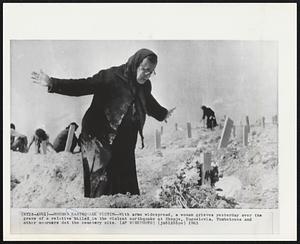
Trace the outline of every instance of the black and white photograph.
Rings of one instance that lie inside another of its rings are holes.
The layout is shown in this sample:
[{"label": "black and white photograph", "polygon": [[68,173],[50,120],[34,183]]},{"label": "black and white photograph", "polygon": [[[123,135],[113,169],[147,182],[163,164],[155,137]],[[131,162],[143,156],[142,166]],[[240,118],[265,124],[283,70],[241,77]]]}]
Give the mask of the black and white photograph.
[{"label": "black and white photograph", "polygon": [[296,149],[297,41],[296,4],[236,3],[50,3],[4,3],[3,15],[3,216],[4,239],[14,241],[50,240],[63,241],[137,241],[262,240],[294,240],[296,236],[296,205],[297,153]]},{"label": "black and white photograph", "polygon": [[11,41],[12,78],[11,83],[11,206],[18,208],[58,208],[62,207],[137,208],[278,208],[278,165],[277,114],[278,44],[273,41]]}]

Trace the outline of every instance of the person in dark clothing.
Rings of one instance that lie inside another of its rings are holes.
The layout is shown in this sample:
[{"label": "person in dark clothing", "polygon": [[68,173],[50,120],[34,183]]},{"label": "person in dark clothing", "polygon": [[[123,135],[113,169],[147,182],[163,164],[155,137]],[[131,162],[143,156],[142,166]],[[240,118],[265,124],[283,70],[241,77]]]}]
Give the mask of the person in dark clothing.
[{"label": "person in dark clothing", "polygon": [[82,121],[82,130],[79,138],[82,156],[84,176],[84,193],[85,197],[98,197],[102,195],[108,195],[122,193],[140,194],[137,180],[135,156],[135,150],[138,133],[141,137],[142,149],[144,146],[143,127],[146,119],[146,114],[153,117],[159,121],[166,121],[174,109],[168,110],[160,105],[151,94],[152,89],[150,79],[151,75],[155,74],[155,69],[157,62],[157,55],[153,52],[147,49],[140,49],[124,64],[100,71],[93,76],[85,79],[59,79],[49,76],[42,72],[33,72],[32,75],[33,82],[48,87],[48,92],[72,96],[79,96],[93,94],[93,100]]},{"label": "person in dark clothing", "polygon": [[15,130],[15,126],[12,122],[10,126],[11,128],[11,150],[14,151],[18,151],[24,153],[28,151],[27,145],[28,143],[27,137],[25,135],[21,134]]},{"label": "person in dark clothing", "polygon": [[214,111],[210,108],[203,105],[201,108],[203,111],[203,113],[202,120],[206,118],[206,122],[207,128],[212,130],[213,128],[217,126],[217,123]]},{"label": "person in dark clothing", "polygon": [[[75,122],[73,122],[64,129],[64,130],[60,132],[54,141],[53,146],[54,150],[57,152],[61,152],[65,150],[67,140],[70,126],[73,125],[75,126],[75,131],[77,130],[78,126]],[[77,146],[78,140],[75,134],[76,133],[74,133],[70,150],[70,152],[73,152],[76,146]]]},{"label": "person in dark clothing", "polygon": [[36,149],[36,153],[41,153],[41,150],[40,150],[42,142],[44,142],[46,143],[46,147],[49,146],[52,148],[53,148],[53,146],[49,141],[49,137],[43,129],[39,128],[40,129],[37,129],[32,137],[30,144],[29,142],[28,150],[28,152],[30,148],[33,143],[35,143]]}]

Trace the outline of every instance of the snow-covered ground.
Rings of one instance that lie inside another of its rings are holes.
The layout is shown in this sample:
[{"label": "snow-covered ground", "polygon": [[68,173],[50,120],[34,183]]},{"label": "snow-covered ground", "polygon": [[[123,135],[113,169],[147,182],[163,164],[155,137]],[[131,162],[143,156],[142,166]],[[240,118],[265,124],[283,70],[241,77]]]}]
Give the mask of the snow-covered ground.
[{"label": "snow-covered ground", "polygon": [[[218,127],[213,131],[206,130],[199,125],[192,125],[192,138],[187,138],[187,133],[184,125],[180,125],[177,131],[170,125],[164,129],[162,136],[162,147],[158,152],[154,147],[154,135],[145,135],[145,148],[140,151],[138,142],[136,151],[137,171],[141,195],[137,196],[124,195],[104,196],[94,199],[83,198],[83,180],[81,155],[64,152],[59,153],[51,152],[46,155],[38,155],[31,152],[24,154],[16,152],[11,152],[11,206],[21,208],[97,207],[128,207],[151,208],[164,207],[171,208],[176,207],[217,208],[278,208],[278,180],[277,125],[267,124],[265,129],[256,125],[251,127],[249,137],[249,144],[246,148],[241,143],[238,131],[236,137],[232,137],[229,145],[225,148],[217,149],[222,130]],[[214,188],[198,185],[199,174],[195,160],[202,151],[211,152],[212,156],[212,162],[218,166],[221,177]]]}]

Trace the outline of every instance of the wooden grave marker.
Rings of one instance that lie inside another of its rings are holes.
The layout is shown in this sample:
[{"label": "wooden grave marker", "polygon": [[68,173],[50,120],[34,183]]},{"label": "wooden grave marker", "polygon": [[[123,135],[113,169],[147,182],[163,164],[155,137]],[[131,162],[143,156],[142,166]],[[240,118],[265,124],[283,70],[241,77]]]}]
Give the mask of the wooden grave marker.
[{"label": "wooden grave marker", "polygon": [[249,118],[250,117],[246,116],[246,124],[248,131],[249,134],[250,132],[250,127]]},{"label": "wooden grave marker", "polygon": [[161,126],[161,134],[163,134],[163,126]]},{"label": "wooden grave marker", "polygon": [[231,120],[228,116],[225,121],[221,136],[220,143],[219,141],[218,149],[226,147],[228,144],[230,137],[233,126],[233,120]]},{"label": "wooden grave marker", "polygon": [[69,129],[66,143],[65,150],[66,152],[70,152],[71,147],[73,140],[75,129],[75,125],[73,124],[72,123],[69,127]]},{"label": "wooden grave marker", "polygon": [[187,122],[187,130],[188,138],[191,138],[192,137],[191,124],[190,122]]},{"label": "wooden grave marker", "polygon": [[248,145],[248,136],[249,130],[247,125],[243,127],[243,145],[246,146]]},{"label": "wooden grave marker", "polygon": [[156,149],[160,149],[161,147],[161,135],[158,129],[157,131],[156,129],[155,134],[155,147]]},{"label": "wooden grave marker", "polygon": [[234,124],[232,128],[233,136],[234,137],[236,137],[236,126]]},{"label": "wooden grave marker", "polygon": [[201,185],[211,185],[210,173],[211,167],[211,153],[209,152],[203,152],[205,153],[201,153],[201,162],[202,164],[200,165],[201,169]]}]

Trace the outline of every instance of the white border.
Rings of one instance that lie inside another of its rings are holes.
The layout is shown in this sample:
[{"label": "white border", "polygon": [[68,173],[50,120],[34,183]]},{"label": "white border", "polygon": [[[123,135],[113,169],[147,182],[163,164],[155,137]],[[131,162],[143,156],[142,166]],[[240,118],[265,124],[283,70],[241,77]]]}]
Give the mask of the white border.
[{"label": "white border", "polygon": [[[3,10],[3,82],[3,111],[4,115],[3,128],[3,144],[4,156],[3,161],[4,173],[3,178],[4,196],[3,200],[4,212],[4,240],[42,240],[46,239],[61,240],[76,240],[88,238],[82,235],[13,235],[9,234],[10,178],[10,156],[9,145],[10,101],[10,40],[50,39],[71,40],[179,40],[277,40],[279,44],[279,104],[278,108],[279,120],[279,148],[280,180],[279,184],[280,194],[280,235],[244,236],[229,235],[211,236],[176,236],[176,240],[228,240],[232,239],[279,240],[291,240],[296,238],[296,112],[296,4],[154,4],[87,4],[49,3],[45,4],[3,3]],[[174,236],[161,235],[88,235],[89,240],[174,240]]]}]

